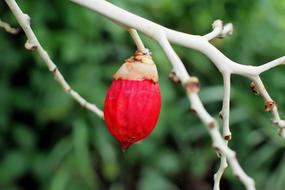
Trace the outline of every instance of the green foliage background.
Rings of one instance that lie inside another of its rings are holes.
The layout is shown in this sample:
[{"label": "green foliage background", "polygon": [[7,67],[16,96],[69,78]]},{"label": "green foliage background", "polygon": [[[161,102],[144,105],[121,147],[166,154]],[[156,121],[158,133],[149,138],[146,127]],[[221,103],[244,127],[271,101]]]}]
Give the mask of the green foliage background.
[{"label": "green foliage background", "polygon": [[[190,190],[210,190],[213,182],[212,177],[218,166],[219,161],[211,147],[211,140],[201,121],[188,111],[189,105],[182,87],[168,80],[168,74],[171,68],[169,62],[159,46],[148,37],[143,37],[145,44],[151,49],[159,71],[163,102],[161,115],[155,131],[142,142],[133,146],[128,152],[122,154],[117,143],[108,133],[104,123],[95,115],[82,108],[63,92],[37,54],[24,49],[23,45],[26,39],[22,31],[18,36],[9,34],[0,29],[0,190],[79,190],[175,190],[179,189]],[[105,94],[111,82],[111,76],[125,59],[135,51],[135,47],[126,30],[97,14],[68,1],[58,0],[43,0],[31,1],[17,0],[22,9],[31,16],[33,29],[41,42],[66,78],[70,85],[87,99],[102,108]],[[285,0],[279,0],[198,0],[112,0],[113,3],[132,12],[171,28],[188,33],[201,35],[210,31],[212,22],[218,18],[234,24],[235,30],[233,36],[213,41],[214,45],[233,60],[245,64],[259,65],[284,55],[285,51]],[[234,75],[232,84],[231,121],[233,136],[230,146],[237,151],[239,160],[246,172],[256,180],[257,189],[268,190],[285,190],[285,156],[284,152],[285,142],[277,136],[276,127],[270,122],[270,115],[264,112],[262,99],[252,94],[249,89],[250,81]],[[216,117],[221,108],[223,86],[220,74],[207,57],[192,50],[175,47],[190,73],[200,78],[202,88],[200,95],[207,109]],[[285,115],[284,81],[285,77],[284,66],[280,66],[263,75],[264,82],[281,110],[281,116]],[[223,189],[240,190],[245,189],[228,168],[222,183]],[[17,23],[2,0],[0,6],[0,17],[16,27]]]}]

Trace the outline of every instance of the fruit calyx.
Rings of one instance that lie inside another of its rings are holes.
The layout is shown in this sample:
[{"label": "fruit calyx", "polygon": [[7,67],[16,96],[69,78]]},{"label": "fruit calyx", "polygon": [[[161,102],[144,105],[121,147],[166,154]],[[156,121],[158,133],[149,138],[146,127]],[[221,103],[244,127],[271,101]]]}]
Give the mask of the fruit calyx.
[{"label": "fruit calyx", "polygon": [[134,80],[138,81],[147,80],[151,80],[156,83],[158,82],[158,74],[156,66],[149,52],[145,53],[146,52],[136,51],[134,55],[127,59],[126,59],[124,63],[115,74],[113,77],[116,80],[122,79],[123,80]]}]

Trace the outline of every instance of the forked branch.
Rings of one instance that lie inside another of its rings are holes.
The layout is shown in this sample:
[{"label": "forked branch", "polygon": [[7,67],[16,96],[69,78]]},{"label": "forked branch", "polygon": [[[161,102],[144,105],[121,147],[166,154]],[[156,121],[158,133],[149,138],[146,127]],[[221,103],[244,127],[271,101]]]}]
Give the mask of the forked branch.
[{"label": "forked branch", "polygon": [[[229,59],[216,48],[207,41],[217,37],[224,37],[224,35],[232,32],[233,26],[230,24],[223,26],[221,21],[217,21],[213,23],[213,31],[203,36],[192,35],[172,30],[128,12],[102,0],[70,0],[95,11],[117,23],[134,28],[158,41],[172,63],[175,75],[183,83],[190,79],[186,69],[180,65],[183,65],[179,58],[170,46],[169,42],[197,50],[209,57],[224,77],[233,74],[241,75],[252,80],[258,78],[261,73],[284,62],[283,57],[262,66],[257,66],[243,65],[235,62]],[[228,115],[223,120],[225,139],[230,139],[231,135],[229,127],[229,105],[226,110],[223,105],[223,114]],[[274,120],[280,127],[280,133],[283,137],[284,130],[283,123],[277,115],[277,110],[276,106],[273,110]],[[241,177],[239,176],[241,180],[248,189],[255,189],[253,181],[245,175]],[[209,124],[204,120],[211,118],[206,110],[200,112],[196,111],[205,124]],[[233,166],[238,166],[230,161],[231,157],[228,155],[224,154],[228,160],[235,173],[238,175],[243,172],[239,166],[238,173]],[[197,103],[196,101],[201,103],[199,98],[197,95],[194,100],[189,98],[193,109]],[[224,105],[229,103],[229,98],[224,98]],[[226,146],[226,142],[221,141],[222,147]],[[225,165],[225,161],[222,161],[222,169]],[[216,138],[214,136],[213,141],[215,142]],[[230,88],[225,88],[226,90]]]},{"label": "forked branch", "polygon": [[[213,23],[213,31],[203,36],[192,35],[172,30],[119,8],[112,4],[103,0],[70,0],[97,12],[102,15],[123,26],[127,27],[138,49],[142,51],[147,51],[138,35],[137,30],[149,36],[158,42],[169,59],[173,67],[173,72],[185,87],[192,109],[196,111],[197,115],[206,126],[213,141],[213,145],[221,154],[222,158],[220,168],[215,176],[215,190],[219,190],[219,183],[224,170],[227,165],[227,160],[234,173],[238,177],[245,186],[247,190],[255,190],[255,185],[253,179],[246,174],[238,163],[235,152],[228,148],[227,141],[231,139],[231,134],[229,126],[230,78],[231,74],[237,74],[248,78],[253,81],[256,88],[264,99],[266,111],[271,111],[273,116],[273,122],[279,125],[280,135],[285,138],[285,121],[280,118],[276,104],[271,98],[265,88],[259,76],[262,73],[274,67],[284,63],[284,56],[266,64],[259,66],[242,65],[233,61],[228,58],[208,41],[218,37],[222,38],[233,31],[232,24],[223,25],[222,21],[218,20]],[[223,127],[224,131],[222,136],[219,130],[216,120],[206,111],[198,95],[199,87],[199,82],[197,78],[190,76],[181,60],[173,49],[170,43],[176,44],[199,51],[211,59],[223,76],[225,85],[223,106],[222,110],[223,122]],[[95,105],[88,102],[69,86],[56,66],[52,61],[45,50],[41,46],[30,26],[30,20],[29,16],[23,13],[14,0],[5,0],[11,10],[25,33],[28,39],[25,45],[27,49],[37,51],[64,90],[69,95],[83,106],[96,114],[103,119],[103,112]]]}]

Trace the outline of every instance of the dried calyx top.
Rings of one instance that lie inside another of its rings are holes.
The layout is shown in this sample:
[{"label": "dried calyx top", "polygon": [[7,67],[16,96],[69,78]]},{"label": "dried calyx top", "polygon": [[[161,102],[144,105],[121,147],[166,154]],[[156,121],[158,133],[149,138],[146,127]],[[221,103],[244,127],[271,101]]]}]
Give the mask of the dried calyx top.
[{"label": "dried calyx top", "polygon": [[135,80],[139,81],[144,80],[151,80],[154,82],[158,82],[158,74],[156,66],[149,52],[145,53],[140,51],[136,51],[134,55],[129,58],[125,60],[125,62],[119,69],[115,74],[113,77],[116,80],[122,79],[125,80]]}]

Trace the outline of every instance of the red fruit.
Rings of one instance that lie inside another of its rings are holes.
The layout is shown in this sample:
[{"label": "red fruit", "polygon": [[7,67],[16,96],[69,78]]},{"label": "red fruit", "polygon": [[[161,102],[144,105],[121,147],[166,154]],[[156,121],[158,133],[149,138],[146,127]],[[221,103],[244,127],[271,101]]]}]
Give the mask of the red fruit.
[{"label": "red fruit", "polygon": [[117,72],[114,76],[114,79],[107,93],[104,106],[104,117],[109,131],[119,142],[123,151],[127,150],[129,146],[138,141],[143,139],[149,135],[156,125],[160,113],[161,103],[161,98],[156,67],[149,54],[145,55],[140,52],[136,52],[135,56],[128,59]]}]

